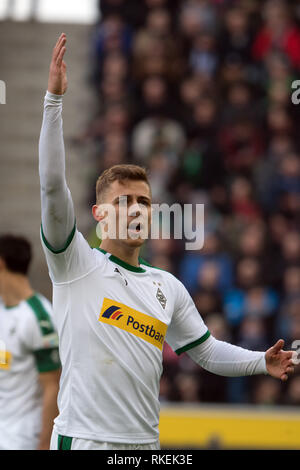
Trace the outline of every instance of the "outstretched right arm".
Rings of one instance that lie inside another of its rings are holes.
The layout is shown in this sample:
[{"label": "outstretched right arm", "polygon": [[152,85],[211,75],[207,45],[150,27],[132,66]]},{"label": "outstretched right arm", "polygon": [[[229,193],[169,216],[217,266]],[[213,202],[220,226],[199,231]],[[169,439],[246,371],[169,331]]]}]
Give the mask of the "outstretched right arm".
[{"label": "outstretched right arm", "polygon": [[67,88],[66,65],[63,59],[66,49],[66,37],[63,33],[58,40],[54,48],[50,67],[48,87],[44,103],[44,112],[39,144],[39,169],[41,189],[42,223],[42,233],[44,239],[54,252],[58,252],[64,249],[75,227],[75,219],[73,203],[70,192],[65,179],[65,153],[63,137],[62,106],[63,96]]}]

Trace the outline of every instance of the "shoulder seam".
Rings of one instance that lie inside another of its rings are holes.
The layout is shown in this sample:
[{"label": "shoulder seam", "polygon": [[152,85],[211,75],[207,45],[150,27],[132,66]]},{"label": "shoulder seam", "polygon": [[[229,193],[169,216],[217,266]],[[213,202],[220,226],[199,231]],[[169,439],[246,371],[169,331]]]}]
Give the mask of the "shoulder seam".
[{"label": "shoulder seam", "polygon": [[77,281],[82,279],[90,274],[94,271],[99,268],[99,265],[95,265],[91,270],[84,274],[74,279],[68,281],[58,282],[52,281],[53,285],[58,286],[69,285]]}]

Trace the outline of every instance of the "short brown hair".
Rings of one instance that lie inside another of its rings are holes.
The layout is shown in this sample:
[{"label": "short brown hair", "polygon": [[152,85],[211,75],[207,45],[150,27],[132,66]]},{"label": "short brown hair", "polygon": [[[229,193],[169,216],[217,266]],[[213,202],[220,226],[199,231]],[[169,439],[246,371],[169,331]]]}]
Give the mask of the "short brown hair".
[{"label": "short brown hair", "polygon": [[7,269],[13,273],[18,274],[27,275],[27,274],[32,257],[32,250],[30,242],[26,238],[21,237],[8,234],[0,236],[0,256],[4,261]]},{"label": "short brown hair", "polygon": [[110,168],[105,170],[100,176],[97,181],[96,186],[96,201],[98,205],[103,196],[103,194],[107,189],[112,182],[117,181],[123,185],[126,180],[142,181],[146,182],[150,189],[150,185],[145,168],[137,165],[129,164],[118,164],[120,165],[115,165]]}]

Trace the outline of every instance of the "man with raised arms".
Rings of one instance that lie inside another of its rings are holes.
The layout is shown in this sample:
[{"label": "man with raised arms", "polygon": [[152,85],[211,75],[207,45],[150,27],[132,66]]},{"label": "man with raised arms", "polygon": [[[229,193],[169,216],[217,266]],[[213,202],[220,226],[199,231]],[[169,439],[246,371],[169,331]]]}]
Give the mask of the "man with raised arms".
[{"label": "man with raised arms", "polygon": [[[77,228],[72,200],[65,178],[65,157],[62,122],[63,96],[67,89],[66,66],[64,59],[66,48],[66,35],[62,34],[56,44],[51,61],[48,88],[45,98],[43,123],[40,136],[39,161],[42,209],[41,238],[53,286],[54,313],[59,335],[62,372],[58,401],[59,415],[56,419],[52,436],[51,449],[159,449],[159,384],[162,371],[162,335],[178,355],[185,351],[202,367],[213,373],[226,376],[240,376],[267,373],[284,381],[293,370],[292,351],[283,351],[284,340],[280,340],[266,352],[249,351],[215,339],[209,332],[184,285],[170,273],[150,266],[138,256],[145,238],[142,234],[142,226],[151,226],[151,191],[145,170],[136,165],[117,165],[105,171],[98,179],[96,189],[96,203],[92,209],[94,219],[107,229],[107,212],[102,207],[112,207],[116,215],[116,226],[124,212],[124,199],[129,205],[125,218],[127,233],[126,237],[120,237],[117,229],[115,237],[105,237],[98,249],[92,249]],[[133,222],[141,213],[144,221],[134,228]]]}]

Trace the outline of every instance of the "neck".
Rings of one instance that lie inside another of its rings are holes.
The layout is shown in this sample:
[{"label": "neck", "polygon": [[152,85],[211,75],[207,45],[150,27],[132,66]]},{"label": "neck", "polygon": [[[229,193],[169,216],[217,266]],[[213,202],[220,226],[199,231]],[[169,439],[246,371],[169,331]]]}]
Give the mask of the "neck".
[{"label": "neck", "polygon": [[100,248],[117,257],[123,261],[133,266],[139,267],[139,259],[140,247],[133,247],[123,244],[116,242],[118,241],[112,240],[107,239],[102,241]]},{"label": "neck", "polygon": [[34,291],[31,286],[26,276],[19,274],[8,273],[4,282],[2,288],[1,296],[4,303],[7,307],[12,307],[19,304],[20,302],[29,298],[34,295]]}]

